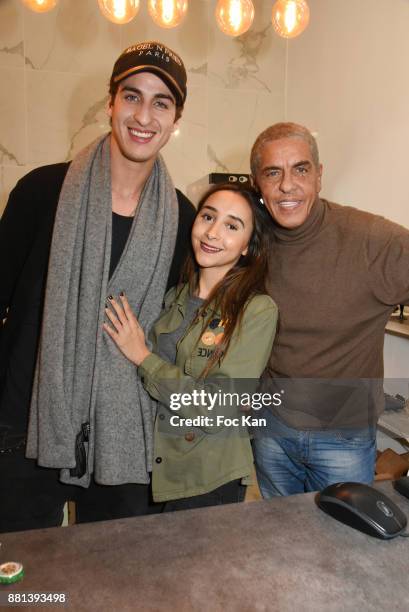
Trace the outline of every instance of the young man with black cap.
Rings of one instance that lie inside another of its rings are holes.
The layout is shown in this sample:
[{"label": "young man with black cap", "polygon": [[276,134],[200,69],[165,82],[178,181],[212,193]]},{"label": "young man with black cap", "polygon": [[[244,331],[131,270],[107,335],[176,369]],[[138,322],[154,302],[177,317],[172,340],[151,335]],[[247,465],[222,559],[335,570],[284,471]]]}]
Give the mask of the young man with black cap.
[{"label": "young man with black cap", "polygon": [[0,415],[0,532],[60,525],[63,505],[68,498],[76,501],[78,523],[149,513],[149,474],[151,470],[153,417],[146,395],[132,365],[127,363],[102,333],[105,311],[111,297],[124,291],[147,331],[159,314],[166,288],[175,284],[189,241],[194,209],[182,194],[175,190],[160,152],[177,126],[186,97],[186,73],[182,60],[171,50],[157,42],[146,42],[127,48],[116,61],[111,77],[109,111],[113,130],[84,149],[71,162],[38,168],[21,179],[11,194],[0,225],[0,260],[2,265],[0,289]]}]

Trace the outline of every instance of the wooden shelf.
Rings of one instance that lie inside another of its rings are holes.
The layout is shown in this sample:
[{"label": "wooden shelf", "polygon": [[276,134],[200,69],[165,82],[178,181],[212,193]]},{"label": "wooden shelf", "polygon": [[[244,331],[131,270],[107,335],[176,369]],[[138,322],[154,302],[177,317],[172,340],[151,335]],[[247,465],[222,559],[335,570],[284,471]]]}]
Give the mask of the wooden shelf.
[{"label": "wooden shelf", "polygon": [[385,332],[389,334],[394,335],[401,337],[408,338],[409,340],[409,311],[408,307],[405,307],[404,316],[405,318],[402,322],[399,318],[399,314],[393,314],[388,322],[386,326]]}]

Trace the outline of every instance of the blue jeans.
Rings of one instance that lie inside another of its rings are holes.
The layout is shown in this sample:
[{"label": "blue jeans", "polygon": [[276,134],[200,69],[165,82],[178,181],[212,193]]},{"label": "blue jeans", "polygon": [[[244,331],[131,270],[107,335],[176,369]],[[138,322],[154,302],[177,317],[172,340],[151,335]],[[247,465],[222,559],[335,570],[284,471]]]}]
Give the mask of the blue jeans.
[{"label": "blue jeans", "polygon": [[262,415],[267,421],[267,426],[256,432],[253,441],[253,448],[258,482],[262,496],[266,499],[281,495],[288,495],[320,490],[333,483],[350,481],[355,482],[370,483],[374,480],[376,453],[376,429],[370,428],[357,430],[315,431],[303,431],[291,428],[274,416],[270,410],[264,410]]}]

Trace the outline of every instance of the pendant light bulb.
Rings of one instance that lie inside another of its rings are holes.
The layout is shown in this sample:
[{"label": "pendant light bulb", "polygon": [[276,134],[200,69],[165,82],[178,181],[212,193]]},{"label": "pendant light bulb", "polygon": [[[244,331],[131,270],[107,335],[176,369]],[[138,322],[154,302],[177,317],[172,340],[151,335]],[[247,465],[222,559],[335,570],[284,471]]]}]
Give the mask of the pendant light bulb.
[{"label": "pendant light bulb", "polygon": [[41,13],[50,11],[55,8],[58,0],[23,0],[23,3],[26,7],[35,12]]},{"label": "pendant light bulb", "polygon": [[250,27],[254,19],[254,7],[251,0],[219,0],[216,7],[215,15],[218,26],[223,33],[232,36],[238,36],[246,32]]},{"label": "pendant light bulb", "polygon": [[304,31],[308,25],[310,14],[309,8],[306,0],[277,0],[273,6],[272,11],[272,23],[275,30],[281,37],[288,38],[296,37]]},{"label": "pendant light bulb", "polygon": [[163,28],[172,28],[178,26],[182,21],[187,13],[188,5],[188,0],[148,0],[148,9],[151,17],[157,25]]},{"label": "pendant light bulb", "polygon": [[100,10],[104,17],[116,24],[125,24],[131,21],[136,15],[139,9],[140,0],[98,0]]}]

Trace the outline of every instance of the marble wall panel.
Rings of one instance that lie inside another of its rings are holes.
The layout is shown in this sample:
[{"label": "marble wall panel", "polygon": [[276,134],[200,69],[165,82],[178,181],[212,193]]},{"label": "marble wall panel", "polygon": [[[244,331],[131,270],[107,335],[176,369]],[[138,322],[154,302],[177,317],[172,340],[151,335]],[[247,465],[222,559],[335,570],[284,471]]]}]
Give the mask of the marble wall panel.
[{"label": "marble wall panel", "polygon": [[26,97],[25,82],[25,73],[24,69],[0,68],[0,80],[1,84],[0,93],[0,165],[24,165],[26,162],[26,125],[25,102]]},{"label": "marble wall panel", "polygon": [[[255,19],[250,29],[244,34],[236,38],[226,36],[214,25],[209,30],[209,85],[232,89],[253,89],[275,94],[281,94],[283,90],[285,81],[285,71],[286,41],[273,33],[271,22],[271,10],[272,4],[270,0],[254,0],[255,10]],[[214,24],[214,3],[209,3],[209,20]]]},{"label": "marble wall panel", "polygon": [[23,7],[20,0],[0,0],[0,69],[4,68],[3,82],[5,86],[0,92],[0,137],[1,205],[13,180],[33,166],[69,159],[96,137],[110,129],[106,112],[106,90],[113,62],[126,46],[142,40],[160,40],[178,52],[184,60],[188,74],[188,96],[178,135],[174,136],[163,151],[176,185],[185,190],[188,185],[214,169],[246,170],[249,148],[258,132],[268,123],[282,116],[285,63],[285,42],[274,35],[269,24],[270,0],[256,0],[256,20],[250,33],[236,40],[226,37],[217,30],[213,15],[215,4],[214,0],[191,0],[187,17],[181,26],[166,31],[154,24],[148,13],[146,0],[141,1],[140,11],[135,20],[125,26],[112,25],[100,14],[96,0],[60,0],[57,8],[49,13],[37,14]]},{"label": "marble wall panel", "polygon": [[216,172],[249,172],[249,159],[251,147],[259,133],[270,125],[283,119],[284,94],[273,95],[262,91],[247,91],[229,90],[211,87],[209,91],[209,106],[208,149],[209,171]]},{"label": "marble wall panel", "polygon": [[2,0],[0,3],[0,67],[24,67],[24,52],[22,6],[15,0]]},{"label": "marble wall panel", "polygon": [[208,172],[208,165],[206,153],[207,147],[207,110],[208,102],[206,88],[190,87],[188,96],[183,114],[177,131],[163,150],[163,154],[175,186],[186,192],[187,186]]},{"label": "marble wall panel", "polygon": [[48,13],[38,14],[24,7],[25,49],[27,66],[39,70],[53,70],[65,72],[95,73],[103,76],[108,75],[113,64],[121,49],[121,26],[112,23],[102,16],[98,8],[97,0],[61,0],[56,8]]},{"label": "marble wall panel", "polygon": [[109,121],[106,111],[108,98],[106,80],[96,76],[67,73],[40,71],[27,71],[27,82],[28,100],[27,105],[28,127],[28,157],[29,163],[42,164],[71,159],[76,152],[100,135],[109,130]]}]

